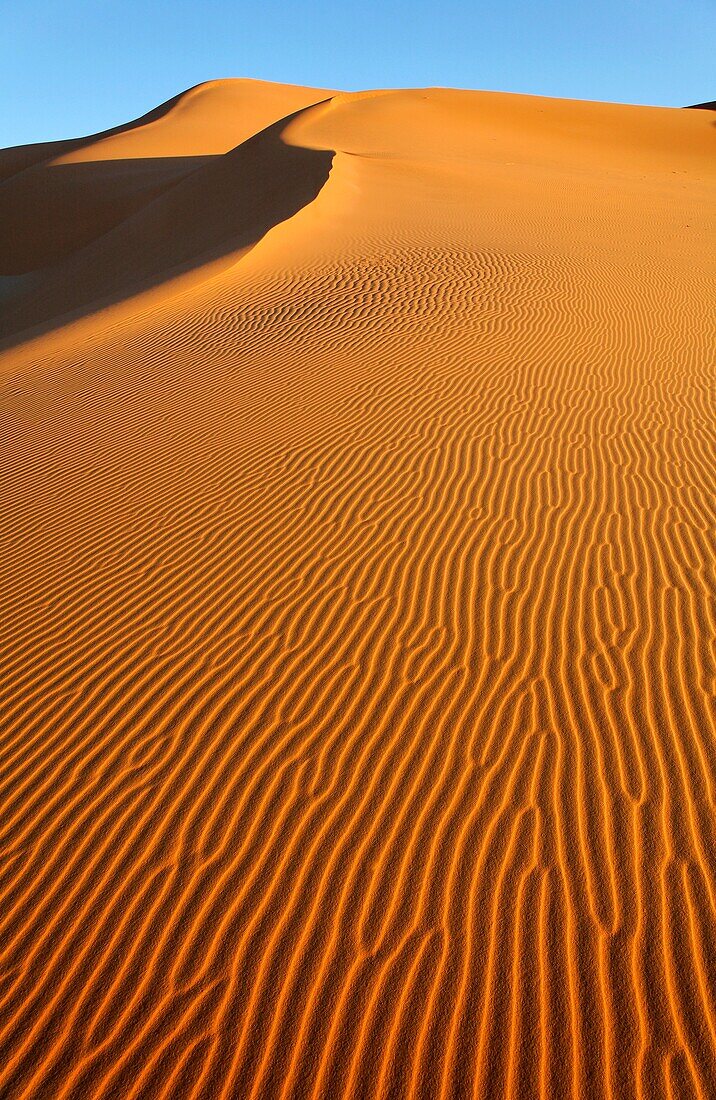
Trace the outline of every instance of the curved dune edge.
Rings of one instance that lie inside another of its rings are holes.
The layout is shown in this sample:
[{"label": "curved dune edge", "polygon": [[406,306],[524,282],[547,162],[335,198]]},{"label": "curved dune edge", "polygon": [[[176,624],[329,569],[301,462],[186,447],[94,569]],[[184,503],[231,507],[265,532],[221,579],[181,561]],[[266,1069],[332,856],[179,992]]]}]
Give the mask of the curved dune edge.
[{"label": "curved dune edge", "polygon": [[[170,295],[169,284],[187,285],[190,271],[196,284],[228,264],[234,264],[270,230],[313,200],[327,181],[334,151],[309,148],[285,140],[284,135],[295,119],[318,109],[311,105],[275,121],[221,155],[197,159],[201,162],[162,188],[143,196],[141,204],[115,214],[116,223],[79,247],[69,246],[61,259],[27,275],[5,298],[0,335],[15,342],[33,338],[33,329],[64,327],[75,318],[110,307],[126,299],[139,297],[161,283],[164,297]],[[149,308],[146,299],[139,308]]]},{"label": "curved dune edge", "polygon": [[334,93],[323,90],[239,79],[212,81],[192,88],[131,123],[91,137],[0,151],[0,275],[18,275],[56,264],[124,221],[212,158],[223,155],[281,119]]},{"label": "curved dune edge", "polygon": [[[278,124],[283,149],[331,157],[330,178],[248,251],[224,256],[4,352],[0,625],[0,1093],[15,1098],[529,1097],[710,1098],[716,1081],[715,923],[716,455],[713,372],[713,140],[707,114],[429,90],[337,97]],[[243,184],[241,145],[219,174],[229,194]]]}]

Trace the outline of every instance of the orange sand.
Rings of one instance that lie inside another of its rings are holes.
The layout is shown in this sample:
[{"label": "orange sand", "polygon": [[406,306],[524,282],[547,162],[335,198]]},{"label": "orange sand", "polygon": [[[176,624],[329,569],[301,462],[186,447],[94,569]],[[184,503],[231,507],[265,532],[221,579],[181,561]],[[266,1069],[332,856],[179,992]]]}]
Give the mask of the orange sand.
[{"label": "orange sand", "polygon": [[349,94],[229,81],[199,87],[124,129],[90,139],[0,152],[3,425],[0,756],[0,1095],[15,1098],[442,1098],[711,1098],[716,1096],[716,446],[713,217],[715,114],[441,90]]}]

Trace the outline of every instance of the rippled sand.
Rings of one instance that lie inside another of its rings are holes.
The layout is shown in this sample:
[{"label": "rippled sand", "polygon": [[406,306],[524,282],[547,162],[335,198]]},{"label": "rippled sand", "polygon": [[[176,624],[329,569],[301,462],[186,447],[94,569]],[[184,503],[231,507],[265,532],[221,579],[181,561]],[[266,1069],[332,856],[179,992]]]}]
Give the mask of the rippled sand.
[{"label": "rippled sand", "polygon": [[0,152],[3,429],[0,624],[0,1094],[13,1098],[253,1098],[643,1098],[716,1097],[716,582],[714,114],[444,90],[348,94],[225,80],[196,88],[126,128],[87,140]]}]

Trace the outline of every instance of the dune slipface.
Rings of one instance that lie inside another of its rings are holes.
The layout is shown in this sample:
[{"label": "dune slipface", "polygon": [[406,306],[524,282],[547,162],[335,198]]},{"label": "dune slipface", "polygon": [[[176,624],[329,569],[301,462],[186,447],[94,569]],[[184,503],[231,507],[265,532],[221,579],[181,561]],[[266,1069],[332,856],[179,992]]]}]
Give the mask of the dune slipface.
[{"label": "dune slipface", "polygon": [[[84,141],[0,153],[3,349],[1,697],[0,1094],[14,1098],[638,1098],[716,1097],[715,393],[714,388],[713,114],[440,90],[343,94],[238,81],[201,86],[127,128]],[[44,194],[52,216],[31,216]]]}]

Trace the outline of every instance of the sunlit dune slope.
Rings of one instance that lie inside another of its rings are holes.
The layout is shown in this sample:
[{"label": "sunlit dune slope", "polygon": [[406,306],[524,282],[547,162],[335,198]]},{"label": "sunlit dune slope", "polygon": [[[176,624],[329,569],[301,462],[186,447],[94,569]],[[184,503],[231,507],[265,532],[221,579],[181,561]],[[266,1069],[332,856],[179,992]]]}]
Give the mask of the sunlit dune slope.
[{"label": "sunlit dune slope", "polygon": [[[0,656],[0,1094],[16,1098],[577,1098],[709,1098],[716,1095],[716,583],[716,422],[714,418],[714,141],[713,114],[434,89],[343,94],[220,81],[192,91],[130,127],[65,151],[138,183],[138,160],[156,160],[160,188],[98,231],[102,185],[77,183],[72,203],[86,201],[91,235],[50,218],[35,241],[5,239]],[[8,153],[9,184],[31,170],[34,153]],[[194,159],[191,171],[162,176],[161,160]],[[32,271],[19,277],[21,249],[34,250]]]}]

